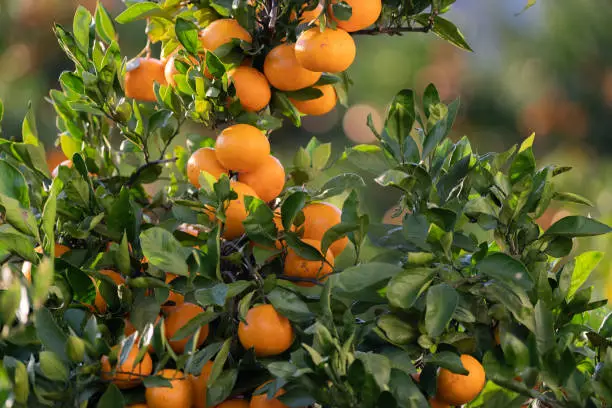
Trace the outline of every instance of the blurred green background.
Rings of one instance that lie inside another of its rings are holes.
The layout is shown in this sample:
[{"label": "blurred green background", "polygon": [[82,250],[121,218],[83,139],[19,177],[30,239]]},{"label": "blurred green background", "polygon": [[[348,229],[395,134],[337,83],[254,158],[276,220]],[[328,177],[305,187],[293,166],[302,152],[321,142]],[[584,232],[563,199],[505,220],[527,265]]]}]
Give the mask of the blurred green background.
[{"label": "blurred green background", "polygon": [[[612,16],[609,0],[569,1],[540,0],[530,10],[520,13],[527,0],[458,0],[447,16],[460,27],[475,52],[470,53],[457,49],[429,34],[412,33],[402,36],[363,36],[357,38],[358,56],[349,73],[354,84],[348,95],[349,108],[339,106],[326,116],[305,118],[302,129],[286,126],[272,135],[273,148],[285,164],[290,163],[297,146],[305,144],[314,135],[323,141],[333,141],[335,155],[340,155],[344,147],[359,143],[372,143],[375,139],[365,125],[369,113],[380,127],[384,119],[385,105],[401,88],[413,88],[420,94],[429,82],[435,83],[443,99],[449,101],[460,96],[463,103],[452,138],[468,135],[477,151],[504,150],[536,131],[536,151],[540,165],[550,164],[571,165],[576,169],[558,179],[562,189],[580,193],[597,204],[594,208],[574,206],[555,207],[540,220],[543,227],[566,214],[590,214],[612,224],[612,168],[610,164],[612,119],[612,31],[609,27]],[[79,3],[94,11],[95,0],[0,0],[0,97],[5,103],[4,133],[8,137],[19,137],[22,118],[31,99],[37,113],[39,132],[51,153],[56,134],[53,110],[44,99],[50,88],[58,87],[57,79],[60,72],[72,68],[59,49],[51,30],[54,21],[70,27],[74,10]],[[144,46],[143,24],[134,23],[127,26],[118,26],[122,50],[129,59]],[[369,201],[372,210],[380,220],[395,203],[397,197],[373,193]],[[578,241],[577,250],[593,249],[606,250],[612,245],[612,237]],[[609,254],[598,269],[596,280],[603,281],[609,275],[611,263]],[[102,0],[111,14],[116,15],[125,8],[120,0]],[[52,167],[62,159],[61,155],[49,153]],[[193,125],[188,132],[206,133]]]}]

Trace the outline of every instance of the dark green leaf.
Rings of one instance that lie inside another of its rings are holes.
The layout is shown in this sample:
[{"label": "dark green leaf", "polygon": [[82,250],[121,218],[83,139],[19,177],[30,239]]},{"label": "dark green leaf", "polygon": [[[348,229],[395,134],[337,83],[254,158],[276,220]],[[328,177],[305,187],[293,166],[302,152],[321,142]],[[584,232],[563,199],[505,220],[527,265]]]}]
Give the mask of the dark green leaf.
[{"label": "dark green leaf", "polygon": [[402,272],[402,268],[395,265],[375,262],[367,263],[348,268],[338,274],[331,276],[334,281],[334,288],[348,293],[357,292],[371,286],[393,277]]},{"label": "dark green leaf", "polygon": [[464,368],[459,355],[455,353],[447,351],[443,351],[433,354],[429,355],[425,357],[424,362],[435,365],[439,367],[445,368],[455,373],[467,375],[469,372]]},{"label": "dark green leaf", "polygon": [[209,383],[207,394],[207,406],[214,406],[224,401],[232,392],[238,376],[238,369],[230,369],[224,371],[213,381]]},{"label": "dark green leaf", "polygon": [[340,1],[338,2],[334,2],[332,6],[332,10],[334,18],[341,21],[345,21],[350,19],[352,15],[352,8],[349,4],[344,1]]},{"label": "dark green leaf", "polygon": [[312,87],[308,87],[295,91],[286,91],[285,94],[290,98],[294,100],[301,101],[317,99],[323,96],[323,92],[319,89]]},{"label": "dark green leaf", "polygon": [[392,368],[389,383],[389,387],[393,395],[401,407],[408,407],[412,408],[425,407],[429,405],[423,394],[415,384],[412,378],[405,372],[396,368]]},{"label": "dark green leaf", "polygon": [[312,320],[313,316],[305,302],[297,295],[290,291],[278,287],[268,293],[267,297],[277,311],[282,315],[288,318],[290,321],[301,322]]},{"label": "dark green leaf", "polygon": [[458,99],[448,105],[448,111],[446,117],[439,120],[427,133],[423,146],[422,157],[427,157],[450,132],[459,109],[460,103]]},{"label": "dark green leaf", "polygon": [[217,78],[221,78],[226,71],[225,67],[221,61],[214,53],[209,51],[206,54],[205,60],[208,71],[213,77]]},{"label": "dark green leaf", "polygon": [[426,88],[424,92],[423,99],[423,110],[427,118],[430,114],[430,106],[432,106],[440,103],[440,98],[437,90],[434,84],[430,84]]},{"label": "dark green leaf", "polygon": [[[432,31],[440,38],[453,44],[458,47],[468,51],[473,51],[467,42],[464,36],[458,28],[450,21],[439,16],[435,16]],[[429,25],[429,14],[419,14],[416,19],[419,23],[425,26]]]},{"label": "dark green leaf", "polygon": [[157,16],[164,17],[166,14],[158,4],[153,2],[148,1],[144,1],[133,4],[124,11],[118,16],[116,17],[116,21],[121,24],[125,24],[136,20],[145,19],[149,17]]},{"label": "dark green leaf", "polygon": [[430,336],[437,337],[442,334],[447,325],[450,321],[458,305],[459,297],[455,289],[444,283],[433,286],[428,290],[426,300],[425,327]]},{"label": "dark green leaf", "polygon": [[525,290],[529,290],[533,288],[533,282],[526,267],[519,261],[504,253],[493,253],[477,263],[476,267],[480,272],[500,281],[505,284],[512,286],[517,286]]},{"label": "dark green leaf", "polygon": [[607,338],[612,337],[612,312],[611,312],[606,315],[606,316],[600,326],[598,331],[599,335],[605,338]]},{"label": "dark green leaf", "polygon": [[193,55],[196,55],[198,51],[198,47],[200,44],[198,37],[198,29],[196,25],[192,22],[179,17],[176,21],[175,28],[176,35],[178,40],[182,44],[186,51]]},{"label": "dark green leaf", "polygon": [[571,237],[578,237],[602,235],[611,232],[612,230],[608,225],[601,223],[593,219],[582,216],[569,216],[561,219],[551,226],[545,233],[545,235],[553,235]]},{"label": "dark green leaf", "polygon": [[[97,405],[97,408],[113,408],[122,407],[126,404],[123,396],[121,392],[117,387],[117,386],[111,383],[101,397]],[[147,380],[148,376],[144,378]]]},{"label": "dark green leaf", "polygon": [[65,345],[67,341],[67,335],[60,329],[51,313],[48,309],[44,307],[35,312],[35,321],[38,337],[45,348],[57,354],[62,360],[66,361],[65,349]]},{"label": "dark green leaf", "polygon": [[538,353],[541,355],[546,355],[548,351],[552,349],[555,345],[555,334],[553,317],[552,312],[548,306],[540,300],[536,304],[535,309],[536,341]]},{"label": "dark green leaf", "polygon": [[188,276],[189,271],[185,260],[187,255],[187,250],[183,248],[173,235],[168,231],[158,227],[155,227],[144,231],[140,234],[140,238],[143,251],[148,260],[148,262],[167,272],[169,272],[184,276]]},{"label": "dark green leaf", "polygon": [[0,194],[9,197],[18,201],[22,208],[26,209],[30,209],[30,201],[28,189],[29,189],[24,176],[20,171],[8,162],[0,159]]},{"label": "dark green leaf", "polygon": [[219,283],[211,287],[197,290],[194,295],[199,304],[204,307],[206,306],[213,305],[223,306],[225,303],[229,288],[225,283]]},{"label": "dark green leaf", "polygon": [[301,212],[303,208],[306,203],[307,195],[305,192],[298,191],[288,196],[281,206],[281,212],[282,224],[285,231],[289,231],[294,222],[297,215]]},{"label": "dark green leaf", "polygon": [[285,238],[288,245],[291,249],[295,251],[298,256],[307,260],[314,261],[324,261],[325,259],[321,252],[316,248],[308,244],[301,240],[297,234],[293,232],[285,231]]},{"label": "dark green leaf", "polygon": [[411,308],[420,296],[429,285],[435,274],[435,270],[427,268],[417,268],[415,269],[407,269],[402,271],[392,278],[388,285],[386,294],[390,304],[396,307],[407,309]]}]

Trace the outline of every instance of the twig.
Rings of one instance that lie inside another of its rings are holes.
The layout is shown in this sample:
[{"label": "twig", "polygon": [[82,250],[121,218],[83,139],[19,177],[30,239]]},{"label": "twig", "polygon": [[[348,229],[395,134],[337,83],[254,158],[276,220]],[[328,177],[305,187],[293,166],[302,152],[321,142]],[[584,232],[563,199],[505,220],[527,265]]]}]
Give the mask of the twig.
[{"label": "twig", "polygon": [[428,26],[414,27],[397,27],[387,28],[383,27],[368,29],[360,30],[350,33],[353,35],[378,35],[382,34],[389,35],[401,35],[405,32],[416,32],[427,33],[432,29],[433,25],[426,25]]},{"label": "twig", "polygon": [[162,164],[174,162],[178,160],[178,158],[174,158],[151,161],[139,167],[130,177],[126,183],[127,188],[131,187],[141,174],[146,170],[151,167]]}]

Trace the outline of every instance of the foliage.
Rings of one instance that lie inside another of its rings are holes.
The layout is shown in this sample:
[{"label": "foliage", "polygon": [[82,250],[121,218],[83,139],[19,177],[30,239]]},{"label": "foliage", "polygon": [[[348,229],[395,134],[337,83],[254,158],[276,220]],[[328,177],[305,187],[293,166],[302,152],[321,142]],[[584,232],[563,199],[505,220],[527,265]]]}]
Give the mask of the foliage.
[{"label": "foliage", "polygon": [[[270,132],[280,126],[284,115],[299,125],[300,117],[285,93],[276,90],[272,105],[261,113],[243,113],[238,102],[226,107],[227,96],[235,96],[226,73],[248,54],[259,67],[269,48],[287,38],[291,41],[302,28],[290,19],[291,11],[302,13],[302,3],[274,4],[254,19],[259,4],[167,0],[163,2],[132,2],[116,20],[121,23],[147,18],[149,40],[162,42],[165,56],[181,44],[180,55],[198,58],[198,64],[178,64],[177,88],[156,85],[156,104],[141,103],[126,99],[122,80],[135,63],[122,58],[111,18],[101,5],[93,16],[82,7],[77,12],[72,33],[57,24],[55,34],[76,70],[60,75],[61,90],[51,90],[50,99],[56,110],[60,144],[72,161],[53,178],[46,167],[33,113],[24,119],[22,143],[1,139],[0,201],[4,224],[0,226],[0,254],[2,258],[0,399],[15,406],[86,406],[115,407],[143,401],[145,388],[168,386],[168,380],[154,375],[144,377],[144,385],[123,392],[102,378],[100,360],[103,355],[123,362],[131,348],[154,349],[154,372],[172,367],[199,376],[206,361],[214,361],[208,384],[209,407],[236,395],[248,396],[269,378],[265,391],[286,390],[280,399],[291,408],[316,404],[328,407],[423,407],[436,392],[437,368],[465,373],[458,354],[471,354],[483,362],[489,381],[483,393],[469,406],[518,407],[530,401],[565,407],[599,407],[612,403],[612,333],[607,318],[599,329],[588,326],[589,311],[601,308],[606,301],[591,301],[593,288],[583,285],[603,255],[597,251],[570,256],[576,238],[609,233],[608,226],[588,217],[566,216],[544,231],[534,222],[556,198],[588,203],[588,199],[557,192],[553,180],[570,168],[549,166],[538,170],[532,148],[533,136],[504,153],[476,154],[465,137],[454,143],[448,139],[460,102],[442,103],[433,84],[426,89],[420,104],[412,90],[400,91],[391,103],[382,133],[375,132],[379,145],[360,145],[345,151],[336,164],[331,161],[331,147],[314,139],[297,151],[283,195],[269,206],[256,198],[246,199],[245,235],[231,242],[221,238],[227,202],[236,198],[225,175],[215,182],[203,174],[199,190],[186,183],[185,164],[191,152],[212,142],[197,137],[169,152],[170,145],[187,119],[215,129],[235,122],[250,123]],[[335,241],[348,236],[350,246],[336,259],[332,274],[308,288],[281,273],[287,247],[309,260],[322,260],[321,253],[299,238],[306,203],[344,195],[341,223],[328,230],[322,241],[322,253]],[[235,333],[251,306],[266,302],[290,320],[297,336],[289,352],[263,359],[241,346]],[[453,24],[439,16],[453,1],[413,1],[408,8],[387,1],[377,27],[364,34],[429,30],[459,46],[470,48]],[[397,214],[400,225],[377,224],[361,211],[357,191],[366,184],[359,174],[344,173],[318,184],[321,171],[350,162],[375,172],[378,185],[401,193]],[[233,43],[230,49],[208,52],[201,61],[196,32],[218,17],[232,15],[253,34],[253,44]],[[205,309],[169,339],[165,336],[163,308],[171,290]],[[204,324],[210,324],[210,334],[201,348],[195,340]],[[168,183],[151,198],[144,187],[160,180]],[[344,74],[322,78],[341,87],[351,83]],[[176,353],[169,342],[189,338],[184,353]],[[118,270],[126,281],[118,284],[101,271]],[[334,24],[325,13],[318,18],[321,27]],[[284,232],[272,221],[279,208]],[[56,243],[70,246],[70,251],[60,256]],[[214,210],[217,222],[205,215],[203,208]],[[187,231],[184,225],[197,226],[197,237]],[[137,331],[126,335],[127,318]],[[98,307],[97,295],[107,304],[106,311]],[[280,250],[267,250],[277,238]],[[31,267],[31,278],[21,271]],[[167,272],[178,276],[168,282]],[[421,372],[418,382],[410,375]]]}]

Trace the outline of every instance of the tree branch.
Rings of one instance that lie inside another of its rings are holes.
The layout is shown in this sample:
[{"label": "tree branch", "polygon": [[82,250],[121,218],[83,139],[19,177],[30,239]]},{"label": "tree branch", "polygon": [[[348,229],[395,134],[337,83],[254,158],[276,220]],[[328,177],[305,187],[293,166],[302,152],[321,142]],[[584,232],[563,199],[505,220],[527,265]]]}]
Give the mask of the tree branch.
[{"label": "tree branch", "polygon": [[386,28],[382,27],[369,29],[360,30],[350,33],[353,35],[379,35],[383,34],[388,35],[401,35],[406,32],[417,32],[426,33],[431,30],[432,26],[428,25],[427,26],[415,27],[396,27]]}]

